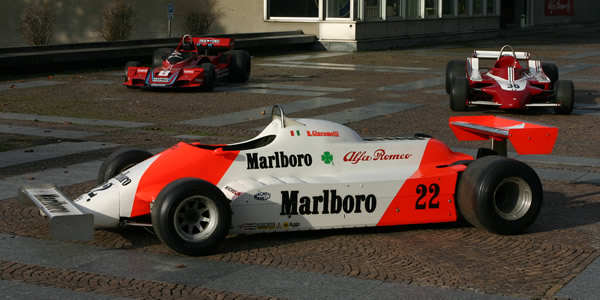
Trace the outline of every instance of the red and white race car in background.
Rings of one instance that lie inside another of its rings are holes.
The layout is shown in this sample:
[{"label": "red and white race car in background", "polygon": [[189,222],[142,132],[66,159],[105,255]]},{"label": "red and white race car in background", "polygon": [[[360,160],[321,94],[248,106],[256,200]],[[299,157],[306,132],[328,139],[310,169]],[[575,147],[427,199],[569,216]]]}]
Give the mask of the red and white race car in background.
[{"label": "red and white race car in background", "polygon": [[[112,227],[131,225],[152,227],[161,241],[177,252],[189,255],[204,255],[212,252],[229,233],[251,233],[428,223],[453,222],[461,215],[474,226],[499,234],[517,234],[526,229],[536,218],[542,206],[543,196],[542,184],[534,170],[523,162],[497,155],[494,149],[480,149],[476,158],[453,151],[439,140],[423,135],[383,138],[364,139],[348,127],[324,120],[288,118],[278,104],[273,108],[272,121],[260,134],[251,140],[235,144],[213,145],[181,142],[156,155],[143,150],[127,148],[115,152],[104,161],[98,175],[99,186],[73,200],[69,200],[52,185],[20,187],[19,199],[24,203],[37,205],[50,219],[50,234],[54,239],[80,240],[93,239],[93,226]],[[451,117],[449,124],[459,140],[492,140],[494,145],[506,145],[507,138],[520,154],[546,154],[551,152],[558,133],[558,128],[491,116]]]},{"label": "red and white race car in background", "polygon": [[[526,52],[515,52],[511,46],[505,45],[498,51],[474,50],[472,57],[468,57],[466,61],[454,60],[448,63],[446,69],[446,91],[450,96],[450,108],[455,111],[466,111],[469,105],[491,106],[502,109],[526,109],[536,107],[554,107],[557,114],[568,114],[572,112],[574,105],[574,89],[572,81],[566,80],[558,80],[559,74],[557,66],[551,63],[543,63],[538,60],[532,60],[530,54]],[[494,62],[491,66],[483,68],[481,63],[485,60]]]},{"label": "red and white race car in background", "polygon": [[232,50],[235,43],[233,39],[225,38],[193,37],[189,35],[184,35],[176,49],[162,48],[157,49],[154,54],[152,67],[142,67],[141,63],[136,61],[128,62],[125,68],[126,77],[123,85],[129,88],[199,88],[206,91],[212,91],[217,80],[226,79],[232,82],[246,82],[249,78],[251,71],[251,58],[248,52],[241,50]]}]

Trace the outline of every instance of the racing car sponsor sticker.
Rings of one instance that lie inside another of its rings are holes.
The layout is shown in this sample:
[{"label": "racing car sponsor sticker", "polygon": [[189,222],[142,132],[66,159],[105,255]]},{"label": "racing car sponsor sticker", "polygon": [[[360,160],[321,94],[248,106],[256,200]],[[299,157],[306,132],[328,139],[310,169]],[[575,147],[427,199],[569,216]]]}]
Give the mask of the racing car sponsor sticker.
[{"label": "racing car sponsor sticker", "polygon": [[266,223],[246,223],[242,224],[239,226],[241,230],[251,231],[258,230],[265,230],[284,229],[288,229],[299,228],[301,224],[298,222],[282,222],[284,223],[279,222],[275,223],[273,222],[270,222]]},{"label": "racing car sponsor sticker", "polygon": [[259,192],[255,194],[254,195],[254,199],[263,201],[268,200],[271,198],[271,194],[268,192]]},{"label": "racing car sponsor sticker", "polygon": [[321,214],[358,213],[362,213],[364,208],[367,213],[371,213],[375,211],[377,203],[376,196],[372,194],[344,195],[338,195],[337,190],[323,190],[322,195],[306,196],[299,196],[299,191],[294,190],[290,191],[281,191],[282,197],[282,203],[280,215],[302,215]]},{"label": "racing car sponsor sticker", "polygon": [[61,199],[60,195],[51,193],[47,193],[45,194],[34,194],[33,196],[51,213],[68,213],[71,211],[65,206],[69,203]]},{"label": "racing car sponsor sticker", "polygon": [[[283,222],[283,226],[282,227],[283,229],[296,228],[300,227],[300,223],[298,222]],[[279,226],[279,223],[278,224]]]},{"label": "racing car sponsor sticker", "polygon": [[[307,130],[306,132],[306,136],[309,137],[338,137],[340,136],[338,131],[329,131]],[[291,136],[302,136],[300,130],[291,130],[290,133]]]},{"label": "racing car sponsor sticker", "polygon": [[273,230],[277,228],[277,226],[275,222],[269,223],[245,223],[240,225],[240,229],[245,230]]},{"label": "racing car sponsor sticker", "polygon": [[307,136],[317,136],[334,137],[339,137],[339,132],[337,131],[320,131],[314,130],[312,131],[307,131]]},{"label": "racing car sponsor sticker", "polygon": [[221,42],[219,39],[199,39],[197,45],[198,46],[200,46],[205,43],[210,43],[208,44],[213,43],[213,44],[215,43],[217,44]]},{"label": "racing car sponsor sticker", "polygon": [[385,161],[402,160],[411,158],[413,154],[411,153],[393,154],[389,154],[383,149],[377,149],[371,154],[367,154],[367,151],[353,151],[349,152],[344,156],[343,161],[353,163],[351,164],[356,164],[360,162],[371,161]]},{"label": "racing car sponsor sticker", "polygon": [[80,196],[72,202],[77,202],[86,199],[87,202],[91,201],[93,197],[97,196],[100,192],[107,190],[113,186],[113,183],[109,182],[107,182],[102,185],[95,188],[89,192]]},{"label": "racing car sponsor sticker", "polygon": [[260,169],[266,169],[296,167],[307,167],[312,165],[312,156],[309,154],[295,154],[287,155],[282,151],[277,152],[273,152],[275,154],[266,156],[258,155],[258,153],[246,153],[247,161],[247,170]]},{"label": "racing car sponsor sticker", "polygon": [[238,197],[243,193],[239,191],[230,186],[225,186],[224,189],[229,192]]},{"label": "racing car sponsor sticker", "polygon": [[127,171],[123,173],[116,176],[115,178],[122,186],[126,186],[132,182],[132,180],[127,176],[129,173],[129,171]]},{"label": "racing car sponsor sticker", "polygon": [[332,154],[328,151],[327,151],[322,155],[321,156],[321,160],[326,164],[331,164],[333,167],[334,163],[333,160],[334,158]]}]

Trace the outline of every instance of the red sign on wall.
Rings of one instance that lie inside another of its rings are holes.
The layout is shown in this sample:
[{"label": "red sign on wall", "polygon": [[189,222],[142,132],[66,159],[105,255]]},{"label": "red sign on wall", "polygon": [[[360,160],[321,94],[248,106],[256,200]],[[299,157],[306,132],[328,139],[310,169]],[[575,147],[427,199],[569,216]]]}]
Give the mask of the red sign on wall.
[{"label": "red sign on wall", "polygon": [[574,16],[574,0],[545,0],[545,16]]}]

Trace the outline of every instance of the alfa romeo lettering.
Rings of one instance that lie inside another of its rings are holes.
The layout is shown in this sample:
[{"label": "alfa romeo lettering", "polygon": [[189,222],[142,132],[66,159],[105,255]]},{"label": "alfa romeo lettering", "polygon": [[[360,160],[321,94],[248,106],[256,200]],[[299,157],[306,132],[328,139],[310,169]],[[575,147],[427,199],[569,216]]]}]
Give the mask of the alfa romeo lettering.
[{"label": "alfa romeo lettering", "polygon": [[287,155],[282,151],[274,152],[274,155],[263,156],[259,156],[258,153],[246,153],[247,161],[247,169],[251,170],[254,169],[268,169],[277,168],[300,167],[307,167],[312,165],[312,156],[309,154],[295,154]]},{"label": "alfa romeo lettering", "polygon": [[362,194],[356,195],[346,195],[344,196],[338,195],[336,190],[323,190],[323,194],[314,196],[299,196],[299,191],[282,191],[282,203],[280,215],[292,215],[331,214],[338,214],[342,212],[347,214],[354,213],[362,213],[364,209],[367,213],[371,213],[376,209],[377,201],[375,195],[371,194],[367,195]]},{"label": "alfa romeo lettering", "polygon": [[383,149],[377,149],[371,154],[367,154],[367,151],[353,151],[349,152],[344,156],[343,161],[346,162],[351,162],[352,164],[356,164],[362,161],[384,161],[401,160],[408,159],[412,157],[412,153],[394,154],[389,154]]}]

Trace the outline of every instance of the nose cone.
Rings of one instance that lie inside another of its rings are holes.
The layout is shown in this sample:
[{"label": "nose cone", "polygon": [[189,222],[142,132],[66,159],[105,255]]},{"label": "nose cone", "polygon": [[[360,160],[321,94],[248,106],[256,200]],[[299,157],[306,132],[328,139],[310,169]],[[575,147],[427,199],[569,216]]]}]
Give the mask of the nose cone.
[{"label": "nose cone", "polygon": [[115,227],[119,224],[120,200],[120,183],[114,178],[101,185],[93,189],[74,200],[74,205],[84,213],[91,213],[94,217],[94,226]]},{"label": "nose cone", "polygon": [[500,104],[499,108],[504,109],[516,109],[525,108],[526,103],[529,103],[530,95],[529,91],[525,90],[521,91],[509,91],[499,90],[494,96],[496,102]]}]

